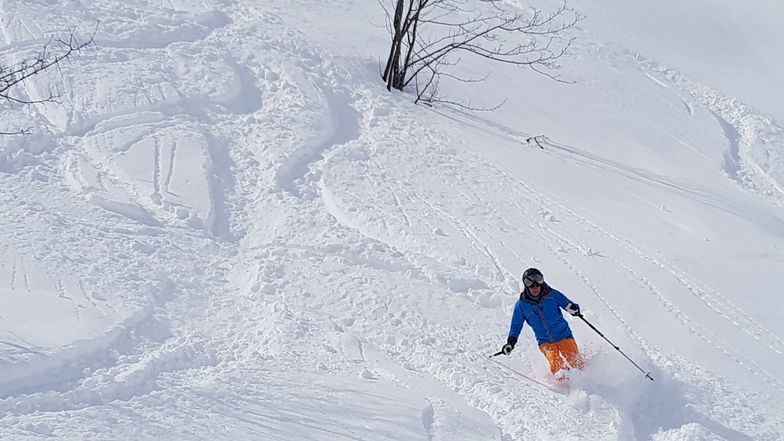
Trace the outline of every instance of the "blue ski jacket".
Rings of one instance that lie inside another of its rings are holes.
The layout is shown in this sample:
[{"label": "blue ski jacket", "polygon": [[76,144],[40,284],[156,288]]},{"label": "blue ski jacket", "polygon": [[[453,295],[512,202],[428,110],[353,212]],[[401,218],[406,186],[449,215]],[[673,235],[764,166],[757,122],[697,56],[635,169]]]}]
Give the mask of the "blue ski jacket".
[{"label": "blue ski jacket", "polygon": [[561,308],[565,308],[569,303],[580,306],[570,300],[562,293],[543,284],[540,296],[536,297],[530,295],[527,289],[522,293],[514,308],[509,334],[516,341],[523,328],[524,323],[528,323],[533,330],[537,340],[537,344],[550,343],[573,337],[570,327],[561,312]]}]

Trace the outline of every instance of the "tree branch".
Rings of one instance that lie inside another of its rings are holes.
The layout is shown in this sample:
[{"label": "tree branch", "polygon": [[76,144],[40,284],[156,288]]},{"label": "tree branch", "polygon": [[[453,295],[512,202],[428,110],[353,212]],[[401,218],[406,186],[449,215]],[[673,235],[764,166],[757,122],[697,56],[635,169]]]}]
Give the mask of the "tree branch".
[{"label": "tree branch", "polygon": [[[67,38],[50,38],[36,57],[32,59],[27,59],[13,66],[0,66],[0,98],[24,104],[32,104],[40,101],[29,100],[10,96],[10,89],[30,78],[60,63],[93,43],[95,34],[90,34],[88,39],[80,42],[75,35],[75,30],[71,29]],[[51,46],[56,43],[62,52],[55,54],[51,53]],[[51,101],[55,96],[49,98],[42,101]]]},{"label": "tree branch", "polygon": [[458,64],[460,60],[450,61],[458,52],[500,63],[525,67],[556,81],[563,82],[553,72],[560,68],[557,60],[566,55],[573,42],[572,38],[561,38],[562,34],[575,26],[583,17],[568,6],[565,0],[557,7],[547,13],[535,8],[524,10],[503,0],[416,0],[388,0],[396,3],[394,20],[390,15],[391,8],[384,7],[388,23],[395,23],[391,26],[392,44],[383,77],[389,88],[404,89],[414,83],[417,95],[416,102],[441,102],[459,105],[464,108],[476,108],[449,100],[439,99],[437,92],[440,77],[461,82],[483,81],[445,72]]}]

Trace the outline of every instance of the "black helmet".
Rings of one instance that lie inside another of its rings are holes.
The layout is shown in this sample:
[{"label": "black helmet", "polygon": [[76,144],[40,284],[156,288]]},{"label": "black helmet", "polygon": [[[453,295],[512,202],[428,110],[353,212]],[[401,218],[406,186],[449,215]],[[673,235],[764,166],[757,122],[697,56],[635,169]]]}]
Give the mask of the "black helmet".
[{"label": "black helmet", "polygon": [[525,287],[529,287],[536,284],[541,285],[544,283],[543,275],[539,269],[535,268],[529,268],[524,271],[522,278],[523,284],[524,282]]}]

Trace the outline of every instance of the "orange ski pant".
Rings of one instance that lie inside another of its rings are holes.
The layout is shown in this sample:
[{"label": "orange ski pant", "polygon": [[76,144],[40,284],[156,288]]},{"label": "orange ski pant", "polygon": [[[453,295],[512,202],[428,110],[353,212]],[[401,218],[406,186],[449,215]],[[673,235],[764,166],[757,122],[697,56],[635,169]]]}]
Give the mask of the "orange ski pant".
[{"label": "orange ski pant", "polygon": [[546,357],[550,365],[551,372],[555,373],[563,368],[566,362],[572,368],[582,369],[585,363],[573,338],[568,338],[552,343],[544,343],[539,346],[540,350]]}]

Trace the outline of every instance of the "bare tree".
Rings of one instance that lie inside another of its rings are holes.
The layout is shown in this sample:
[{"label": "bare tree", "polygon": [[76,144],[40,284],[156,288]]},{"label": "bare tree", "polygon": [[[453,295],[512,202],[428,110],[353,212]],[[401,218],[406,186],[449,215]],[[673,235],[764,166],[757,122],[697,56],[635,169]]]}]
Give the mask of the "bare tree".
[{"label": "bare tree", "polygon": [[[417,102],[445,101],[438,93],[438,83],[443,77],[464,82],[482,81],[486,78],[464,78],[448,69],[459,63],[461,55],[472,55],[496,62],[529,68],[560,82],[554,71],[560,67],[556,61],[564,55],[572,43],[572,39],[563,37],[563,33],[576,25],[582,17],[564,2],[548,13],[536,8],[525,8],[504,0],[378,0],[386,12],[388,29],[392,38],[390,50],[382,76],[389,90],[403,90],[412,85],[415,89]],[[394,11],[389,7],[394,2]]]},{"label": "bare tree", "polygon": [[[35,100],[21,96],[12,94],[14,87],[23,83],[28,79],[58,65],[65,60],[94,43],[95,31],[81,41],[75,34],[75,30],[71,29],[66,38],[51,38],[43,47],[39,53],[14,64],[6,65],[0,63],[0,98],[15,103],[26,105],[47,102],[56,102],[58,96],[50,90],[48,97]],[[21,129],[14,132],[4,132],[0,131],[0,135],[26,133],[28,129]]]}]

